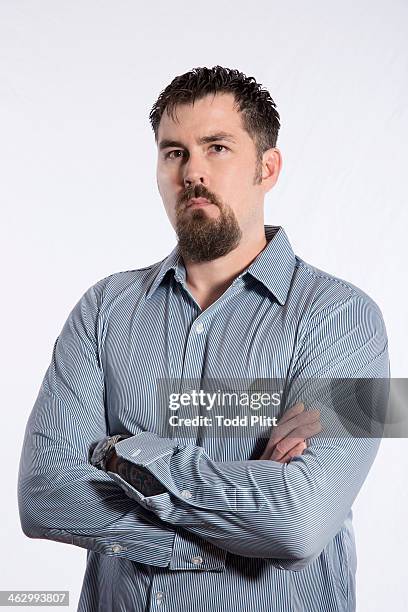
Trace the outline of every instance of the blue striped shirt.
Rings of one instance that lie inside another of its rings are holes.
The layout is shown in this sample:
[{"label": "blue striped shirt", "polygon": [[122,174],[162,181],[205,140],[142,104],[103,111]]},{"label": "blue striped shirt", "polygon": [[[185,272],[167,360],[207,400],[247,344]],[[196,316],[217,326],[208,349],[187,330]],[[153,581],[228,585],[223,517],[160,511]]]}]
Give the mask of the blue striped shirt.
[{"label": "blue striped shirt", "polygon": [[[338,437],[327,440],[311,438],[307,450],[286,464],[258,459],[267,441],[255,436],[237,437],[205,436],[195,441],[158,433],[156,384],[159,379],[198,380],[206,378],[284,379],[289,385],[300,377],[389,377],[386,329],[378,305],[360,289],[311,266],[294,254],[283,228],[265,225],[267,246],[215,302],[203,311],[188,290],[184,265],[177,246],[166,259],[146,268],[115,273],[93,284],[75,305],[54,344],[51,362],[46,372],[26,428],[19,469],[18,498],[22,529],[28,537],[59,541],[87,548],[87,562],[78,611],[215,610],[287,612],[354,611],[356,558],[351,508],[378,450],[379,438]],[[96,469],[89,461],[89,448],[100,438],[120,432],[132,436],[116,444],[117,454],[148,469],[164,486],[167,492],[146,498],[118,475]],[[312,408],[326,409],[317,399]]]}]

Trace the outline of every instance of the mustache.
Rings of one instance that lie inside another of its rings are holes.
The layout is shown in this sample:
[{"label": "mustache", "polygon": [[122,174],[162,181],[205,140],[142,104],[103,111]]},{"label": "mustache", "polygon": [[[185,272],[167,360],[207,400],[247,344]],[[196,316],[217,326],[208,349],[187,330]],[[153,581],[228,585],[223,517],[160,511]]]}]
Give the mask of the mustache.
[{"label": "mustache", "polygon": [[198,184],[186,189],[179,199],[178,204],[180,206],[188,202],[192,198],[197,198],[201,197],[206,199],[210,202],[218,206],[220,206],[216,198],[208,191],[204,185]]}]

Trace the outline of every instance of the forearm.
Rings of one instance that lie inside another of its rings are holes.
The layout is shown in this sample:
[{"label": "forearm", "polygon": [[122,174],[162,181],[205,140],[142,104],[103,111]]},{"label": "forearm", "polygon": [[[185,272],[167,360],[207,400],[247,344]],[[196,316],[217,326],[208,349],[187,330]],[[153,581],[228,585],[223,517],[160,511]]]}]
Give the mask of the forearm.
[{"label": "forearm", "polygon": [[64,416],[64,426],[71,432],[60,439],[52,439],[50,430],[37,429],[42,420],[42,413],[56,411],[55,399],[41,389],[32,416],[28,422],[21,456],[18,483],[18,500],[21,525],[24,533],[30,538],[42,538],[69,543],[104,554],[117,554],[131,560],[152,565],[166,566],[171,558],[174,535],[173,526],[165,524],[129,499],[109,476],[88,463],[80,450],[70,446],[69,442],[78,432],[78,424],[68,410]]},{"label": "forearm", "polygon": [[241,556],[280,559],[282,564],[291,569],[297,564],[300,568],[317,555],[341,527],[374,459],[378,444],[377,440],[333,440],[310,447],[304,454],[287,465],[271,461],[250,460],[246,461],[220,462],[213,461],[200,446],[188,445],[174,453],[169,439],[169,453],[166,457],[162,451],[156,461],[149,460],[146,466],[142,466],[144,447],[152,453],[157,439],[162,447],[165,440],[146,432],[116,445],[117,453],[130,459],[136,448],[141,451],[133,461],[151,472],[167,490],[150,498],[131,484],[125,488],[126,493],[165,522],[181,527],[220,548]]},{"label": "forearm", "polygon": [[[104,279],[85,293],[72,310],[54,344],[51,360],[27,424],[21,455],[18,482],[18,504],[22,529],[28,537],[49,539],[79,546],[98,553],[123,557],[135,562],[177,570],[185,568],[186,560],[194,556],[201,540],[174,529],[130,499],[110,476],[89,463],[89,453],[95,442],[106,436],[105,382],[101,362],[99,338],[99,311],[106,284]],[[226,552],[207,544],[202,554],[205,569],[218,570],[224,567]]]},{"label": "forearm", "polygon": [[[152,456],[155,443],[150,434],[143,433],[144,439],[125,440],[116,445],[116,452],[126,458],[145,466],[169,491],[151,499],[145,507],[170,524],[180,526],[218,546],[238,555],[304,561],[316,557],[342,526],[375,458],[381,438],[372,435],[376,412],[385,413],[383,385],[341,385],[341,379],[387,379],[389,375],[387,339],[381,315],[374,304],[362,296],[353,296],[344,302],[317,313],[304,340],[298,363],[294,365],[292,376],[296,384],[290,387],[289,405],[302,398],[306,404],[320,410],[321,415],[327,415],[329,430],[335,422],[333,435],[324,433],[325,439],[313,440],[304,454],[285,465],[270,461],[215,462],[203,449],[192,444],[174,452],[172,441],[168,441],[168,453],[161,451],[155,461]],[[359,413],[368,424],[367,437],[354,437],[342,427],[344,417],[354,424]],[[135,490],[129,492],[143,505],[144,501]],[[368,406],[374,407],[374,415],[366,414]],[[136,447],[138,454],[134,460],[132,452]],[[312,383],[322,380],[321,387]]]}]

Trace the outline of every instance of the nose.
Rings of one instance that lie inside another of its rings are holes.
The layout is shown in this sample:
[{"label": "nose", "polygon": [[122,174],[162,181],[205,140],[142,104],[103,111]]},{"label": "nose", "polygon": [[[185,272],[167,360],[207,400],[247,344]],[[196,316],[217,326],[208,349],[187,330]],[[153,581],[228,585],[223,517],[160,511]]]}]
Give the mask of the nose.
[{"label": "nose", "polygon": [[184,176],[183,180],[185,188],[190,187],[195,184],[202,184],[207,187],[209,182],[207,173],[203,167],[204,163],[202,159],[198,159],[198,156],[194,157],[191,155],[188,160],[185,164],[184,169]]},{"label": "nose", "polygon": [[195,177],[190,175],[184,179],[184,184],[186,188],[190,187],[195,184],[204,184],[205,186],[205,180],[203,176]]}]

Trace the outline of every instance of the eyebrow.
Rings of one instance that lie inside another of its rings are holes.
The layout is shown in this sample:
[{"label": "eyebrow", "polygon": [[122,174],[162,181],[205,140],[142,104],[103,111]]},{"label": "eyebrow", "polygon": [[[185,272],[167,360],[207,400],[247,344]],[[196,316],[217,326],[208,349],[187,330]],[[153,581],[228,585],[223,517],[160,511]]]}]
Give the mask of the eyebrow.
[{"label": "eyebrow", "polygon": [[[221,131],[210,135],[201,137],[202,138],[197,139],[197,144],[206,144],[217,141],[222,140],[231,142],[237,144],[233,135],[226,132]],[[183,143],[175,140],[163,139],[159,145],[159,150],[171,147],[184,147]]]}]

